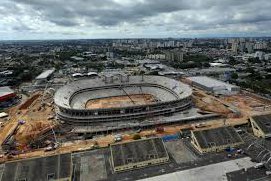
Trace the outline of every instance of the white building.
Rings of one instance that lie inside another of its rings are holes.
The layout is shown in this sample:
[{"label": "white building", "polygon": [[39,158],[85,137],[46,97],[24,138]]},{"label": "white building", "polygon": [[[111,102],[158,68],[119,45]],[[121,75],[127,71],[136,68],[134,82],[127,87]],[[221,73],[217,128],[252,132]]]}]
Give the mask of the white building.
[{"label": "white building", "polygon": [[259,50],[266,49],[267,47],[267,43],[265,42],[258,42],[254,45],[254,49]]},{"label": "white building", "polygon": [[50,78],[55,71],[54,67],[53,69],[50,69],[46,70],[40,74],[35,78],[36,84],[39,84],[46,83]]},{"label": "white building", "polygon": [[206,76],[198,76],[194,77],[189,77],[188,80],[192,81],[192,85],[200,88],[218,95],[231,95],[236,94],[240,92],[240,87],[223,82]]},{"label": "white building", "polygon": [[254,56],[255,58],[259,58],[259,60],[264,60],[265,56],[264,58],[264,52],[258,51],[257,51]]}]

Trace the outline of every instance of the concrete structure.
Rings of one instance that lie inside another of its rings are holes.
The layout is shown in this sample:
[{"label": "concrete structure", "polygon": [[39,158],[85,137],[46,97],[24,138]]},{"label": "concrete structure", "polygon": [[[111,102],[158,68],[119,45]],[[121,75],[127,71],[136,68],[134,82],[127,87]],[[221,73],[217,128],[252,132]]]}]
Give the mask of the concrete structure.
[{"label": "concrete structure", "polygon": [[194,131],[191,132],[192,143],[195,148],[200,152],[202,153],[211,152],[219,152],[224,150],[227,148],[231,147],[235,147],[243,143],[242,139],[236,131],[231,127],[219,127],[221,128],[210,129],[206,130]]},{"label": "concrete structure", "polygon": [[250,120],[252,126],[253,132],[255,136],[263,138],[270,138],[271,136],[271,114],[267,114],[263,115],[259,115],[253,116],[250,118]]},{"label": "concrete structure", "polygon": [[[226,176],[227,173],[240,170],[246,170],[256,165],[256,163],[251,161],[251,157],[244,157],[246,158],[241,158],[213,164],[208,165],[179,171],[167,174],[157,176],[140,180],[141,181],[224,181],[228,180]],[[239,181],[243,180],[243,177],[242,179],[238,179]],[[267,181],[268,179],[264,180]]]},{"label": "concrete structure", "polygon": [[[54,100],[58,108],[57,114],[59,118],[69,124],[93,126],[103,122],[122,121],[132,120],[170,114],[184,110],[190,107],[192,91],[190,87],[178,81],[164,77],[158,76],[113,76],[96,79],[81,80],[79,81],[73,82],[61,88],[56,92]],[[128,106],[107,108],[91,109],[87,109],[86,106],[89,101],[114,97],[119,97],[121,96],[126,96],[130,98],[130,103]],[[146,95],[144,94],[150,95],[155,98],[156,102],[147,103],[138,105],[132,100],[130,95]],[[133,105],[130,105],[132,101]]]},{"label": "concrete structure", "polygon": [[151,139],[136,140],[138,141],[128,142],[124,143],[114,144],[110,146],[111,155],[111,159],[114,172],[118,172],[130,170],[158,164],[162,164],[167,162],[169,161],[169,157],[163,142],[161,138],[149,138]]},{"label": "concrete structure", "polygon": [[0,87],[0,102],[8,101],[9,100],[15,97],[16,97],[16,95],[15,91],[10,88],[11,87],[6,86],[4,87]]},{"label": "concrete structure", "polygon": [[231,95],[236,94],[240,92],[240,87],[223,82],[209,77],[203,76],[198,76],[194,77],[189,77],[188,80],[192,81],[192,85],[213,93],[215,94],[226,95]]},{"label": "concrete structure", "polygon": [[36,82],[36,84],[39,84],[46,83],[54,72],[55,72],[55,71],[54,67],[53,69],[46,70],[39,75],[35,78]]},{"label": "concrete structure", "polygon": [[[96,149],[98,150],[92,150],[88,151],[78,152],[72,154],[72,163],[73,167],[72,176],[72,181],[90,181],[107,180],[108,177],[110,177],[109,173],[106,173],[110,171],[106,168],[107,164],[107,158],[104,154],[109,154],[109,152],[107,152],[108,149]],[[110,170],[111,173],[111,168]]]},{"label": "concrete structure", "polygon": [[11,162],[7,162],[4,164],[0,165],[0,180],[3,181],[16,181],[43,181],[52,180],[67,181],[71,180],[72,168],[71,158],[71,154],[61,154],[63,155],[58,155],[46,157],[44,157],[29,159],[20,160]]}]

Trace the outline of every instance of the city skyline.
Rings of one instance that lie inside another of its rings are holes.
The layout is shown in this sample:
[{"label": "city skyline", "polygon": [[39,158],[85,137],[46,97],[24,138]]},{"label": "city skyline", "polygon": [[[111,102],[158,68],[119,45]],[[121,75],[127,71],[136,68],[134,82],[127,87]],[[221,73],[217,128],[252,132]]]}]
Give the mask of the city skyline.
[{"label": "city skyline", "polygon": [[226,1],[204,0],[199,0],[170,2],[163,0],[92,0],[88,1],[82,0],[65,2],[64,0],[52,1],[54,0],[42,0],[38,1],[32,0],[16,0],[12,1],[6,0],[0,1],[0,40],[32,40],[55,39],[78,39],[121,38],[165,38],[170,37],[174,38],[235,37],[261,37],[270,36],[271,18],[270,10],[271,6],[271,2],[267,0],[240,0],[236,1],[232,0]]}]

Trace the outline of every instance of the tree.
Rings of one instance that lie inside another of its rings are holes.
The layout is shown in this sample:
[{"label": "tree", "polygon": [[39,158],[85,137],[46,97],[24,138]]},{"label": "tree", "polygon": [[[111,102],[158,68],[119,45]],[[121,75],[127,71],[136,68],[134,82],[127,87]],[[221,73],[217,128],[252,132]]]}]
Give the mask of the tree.
[{"label": "tree", "polygon": [[229,57],[229,64],[231,65],[235,65],[236,61],[235,61],[234,57],[230,56],[232,57]]},{"label": "tree", "polygon": [[232,73],[231,75],[231,79],[235,79],[234,80],[238,79],[238,74],[236,73]]}]

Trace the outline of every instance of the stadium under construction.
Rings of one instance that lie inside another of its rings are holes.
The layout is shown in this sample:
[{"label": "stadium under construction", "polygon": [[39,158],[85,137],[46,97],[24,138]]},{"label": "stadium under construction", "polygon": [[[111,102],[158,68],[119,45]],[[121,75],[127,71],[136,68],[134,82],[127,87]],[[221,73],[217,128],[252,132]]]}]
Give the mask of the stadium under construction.
[{"label": "stadium under construction", "polygon": [[[104,78],[82,80],[73,82],[62,87],[55,94],[54,101],[57,107],[57,115],[60,121],[65,125],[71,125],[75,127],[74,132],[90,132],[99,130],[103,131],[104,130],[108,131],[121,128],[133,128],[157,124],[157,122],[150,120],[157,117],[165,116],[169,117],[189,109],[192,103],[192,89],[187,85],[170,78],[158,76],[129,76],[117,75],[119,76],[102,77]],[[170,118],[166,120],[169,122]]]}]

